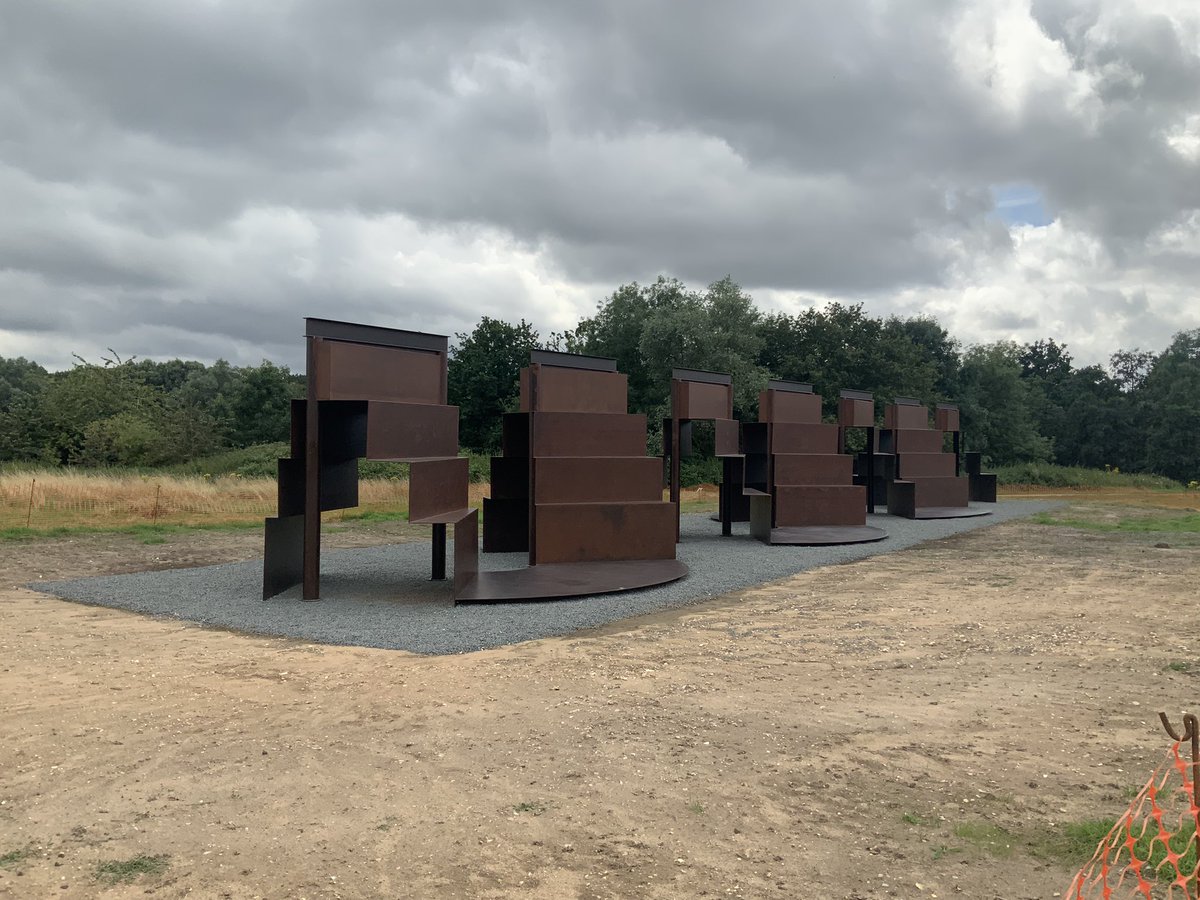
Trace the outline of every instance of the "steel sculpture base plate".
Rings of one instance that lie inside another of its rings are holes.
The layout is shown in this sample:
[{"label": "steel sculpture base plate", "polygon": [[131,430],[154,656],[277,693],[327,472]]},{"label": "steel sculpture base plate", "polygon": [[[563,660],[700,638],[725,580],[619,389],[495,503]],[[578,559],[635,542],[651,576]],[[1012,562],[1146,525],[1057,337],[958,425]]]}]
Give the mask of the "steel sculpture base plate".
[{"label": "steel sculpture base plate", "polygon": [[523,602],[588,596],[651,587],[678,580],[688,574],[688,566],[676,559],[542,564],[515,570],[481,571],[473,581],[456,594],[456,603]]},{"label": "steel sculpture base plate", "polygon": [[991,510],[987,510],[965,507],[920,507],[915,510],[915,519],[933,519],[964,518],[991,515]]},{"label": "steel sculpture base plate", "polygon": [[880,528],[869,526],[784,526],[771,528],[769,544],[806,546],[862,543],[878,541],[888,537],[887,532]]}]

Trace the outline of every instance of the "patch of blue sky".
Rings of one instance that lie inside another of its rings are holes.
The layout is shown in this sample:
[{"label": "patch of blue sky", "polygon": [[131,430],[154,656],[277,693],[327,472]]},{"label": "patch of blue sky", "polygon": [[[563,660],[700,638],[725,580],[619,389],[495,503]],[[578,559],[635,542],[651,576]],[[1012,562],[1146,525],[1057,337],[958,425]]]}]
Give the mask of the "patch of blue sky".
[{"label": "patch of blue sky", "polygon": [[993,200],[995,214],[1009,225],[1031,225],[1039,227],[1049,225],[1054,219],[1047,212],[1043,195],[1031,185],[1017,183],[993,186],[990,189]]}]

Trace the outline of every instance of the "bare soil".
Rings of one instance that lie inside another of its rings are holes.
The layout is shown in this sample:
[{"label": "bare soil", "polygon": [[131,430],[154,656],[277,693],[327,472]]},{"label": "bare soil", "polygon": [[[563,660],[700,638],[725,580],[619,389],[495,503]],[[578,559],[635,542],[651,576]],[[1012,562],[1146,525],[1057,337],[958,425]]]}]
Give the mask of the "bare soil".
[{"label": "bare soil", "polygon": [[[32,580],[253,557],[260,539],[256,533],[197,533],[147,545],[126,534],[0,546],[0,897],[501,897],[1032,898],[1064,893],[1075,867],[1052,850],[1063,823],[1118,816],[1167,746],[1153,713],[1194,707],[1200,665],[1195,649],[1200,552],[1195,535],[1093,533],[1017,522],[863,561],[816,571],[672,613],[634,619],[594,632],[455,657],[324,646],[220,632],[57,600],[14,585]],[[386,524],[331,535],[328,546],[408,537],[404,525]],[[106,877],[101,865],[134,861]]]}]

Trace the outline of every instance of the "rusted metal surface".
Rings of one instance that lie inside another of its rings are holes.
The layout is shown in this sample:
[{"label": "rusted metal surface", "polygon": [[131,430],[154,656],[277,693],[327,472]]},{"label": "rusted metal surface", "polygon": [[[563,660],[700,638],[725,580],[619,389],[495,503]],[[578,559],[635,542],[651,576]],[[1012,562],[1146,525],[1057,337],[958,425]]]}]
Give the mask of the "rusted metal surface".
[{"label": "rusted metal surface", "polygon": [[982,455],[978,452],[969,452],[964,454],[966,471],[969,484],[969,500],[974,501],[995,503],[997,499],[997,483],[998,479],[996,474],[982,472]]},{"label": "rusted metal surface", "polygon": [[883,431],[880,437],[880,444],[882,452],[899,453],[942,453],[944,446],[944,438],[941,432],[925,429],[895,429]]},{"label": "rusted metal surface", "polygon": [[783,423],[771,423],[771,453],[838,454],[838,428],[834,425],[785,422]]},{"label": "rusted metal surface", "polygon": [[942,432],[960,432],[960,413],[958,405],[938,403],[935,412],[935,430]]},{"label": "rusted metal surface", "polygon": [[302,514],[267,518],[265,522],[265,543],[263,585],[263,600],[268,599],[302,582],[304,572],[304,519]]},{"label": "rusted metal surface", "polygon": [[532,430],[532,457],[593,457],[600,456],[627,457],[644,456],[646,451],[646,418],[640,414],[589,413],[585,412],[546,412],[535,414]]},{"label": "rusted metal surface", "polygon": [[412,462],[409,468],[409,520],[413,521],[467,508],[469,485],[469,459],[462,457]]},{"label": "rusted metal surface", "polygon": [[457,601],[457,597],[468,588],[478,575],[478,512],[472,509],[470,514],[458,520],[454,526],[454,568],[453,585]]},{"label": "rusted metal surface", "polygon": [[458,457],[458,407],[403,403],[380,403],[372,402],[368,404],[365,458],[379,460],[407,460]]},{"label": "rusted metal surface", "polygon": [[516,499],[497,499],[485,498],[483,502],[483,551],[488,553],[495,552],[527,552],[529,548],[529,505],[528,498]]},{"label": "rusted metal surface", "polygon": [[323,340],[318,343],[316,382],[318,400],[368,400],[434,404],[446,404],[442,374],[445,356],[429,351],[409,350]]},{"label": "rusted metal surface", "polygon": [[955,459],[953,454],[939,453],[905,453],[900,456],[897,477],[907,479],[920,476],[929,477],[955,477]]},{"label": "rusted metal surface", "polygon": [[597,595],[651,587],[680,579],[688,574],[687,565],[673,558],[665,559],[544,564],[517,570],[482,572],[468,585],[457,593],[456,603],[519,602]]},{"label": "rusted metal surface", "polygon": [[672,409],[674,417],[684,420],[732,419],[732,387],[728,384],[721,384],[672,380]]},{"label": "rusted metal surface", "polygon": [[674,525],[675,512],[670,504],[659,501],[647,502],[579,503],[567,504],[535,504],[534,511],[536,537],[533,564],[608,560],[673,558],[675,554]]},{"label": "rusted metal surface", "polygon": [[897,397],[894,402],[886,405],[884,427],[888,429],[929,429],[929,413],[927,409],[920,401],[913,398]]},{"label": "rusted metal surface", "polygon": [[885,530],[872,526],[829,526],[790,527],[786,526],[772,528],[765,542],[774,545],[803,546],[813,546],[873,542],[885,539],[888,535]]},{"label": "rusted metal surface", "polygon": [[777,454],[774,458],[774,475],[776,484],[789,485],[851,485],[853,481],[853,461],[850,456],[843,454]]},{"label": "rusted metal surface", "polygon": [[777,424],[792,423],[817,424],[821,422],[821,414],[822,398],[817,394],[791,391],[772,390],[760,392],[759,399],[759,421]]},{"label": "rusted metal surface", "polygon": [[537,406],[533,406],[529,394],[531,368],[524,369],[521,384],[520,411],[553,412],[627,413],[628,377],[620,373],[551,366],[539,366],[537,372]]},{"label": "rusted metal surface", "polygon": [[875,409],[873,396],[870,392],[850,390],[842,390],[839,397],[838,424],[843,428],[873,428],[875,424]]},{"label": "rusted metal surface", "polygon": [[745,505],[736,503],[729,495],[732,468],[737,465],[731,458],[740,456],[740,438],[738,424],[733,418],[733,401],[732,378],[731,374],[689,369],[676,368],[672,370],[670,418],[664,421],[664,455],[666,463],[669,497],[675,511],[675,541],[680,538],[681,459],[692,454],[691,439],[693,421],[713,420],[715,433],[715,455],[724,458],[718,508],[723,535],[731,534],[735,513]]},{"label": "rusted metal surface", "polygon": [[537,487],[534,499],[536,503],[577,503],[635,501],[662,501],[661,464],[657,458],[643,456],[639,457],[544,457],[534,459]]}]

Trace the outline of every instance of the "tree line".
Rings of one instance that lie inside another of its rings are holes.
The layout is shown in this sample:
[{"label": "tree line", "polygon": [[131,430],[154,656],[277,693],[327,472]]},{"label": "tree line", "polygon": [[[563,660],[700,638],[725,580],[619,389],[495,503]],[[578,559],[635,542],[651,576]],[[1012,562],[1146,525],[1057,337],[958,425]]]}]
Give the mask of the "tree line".
[{"label": "tree line", "polygon": [[[499,451],[501,413],[517,408],[517,376],[532,349],[556,349],[616,358],[618,370],[629,375],[630,410],[646,414],[651,426],[651,453],[659,450],[661,419],[668,414],[670,369],[677,366],[732,373],[737,417],[756,418],[758,394],[770,377],[811,382],[833,416],[840,388],[872,391],[881,403],[898,396],[960,404],[966,447],[981,451],[989,465],[1041,462],[1162,474],[1184,482],[1200,477],[1200,329],[1178,333],[1163,351],[1117,350],[1106,365],[1075,366],[1067,347],[1050,338],[1026,344],[1002,342],[964,347],[932,317],[869,316],[860,305],[832,304],[794,314],[762,312],[744,290],[728,278],[697,291],[674,279],[661,278],[652,284],[620,286],[572,330],[543,336],[528,322],[508,323],[484,316],[472,331],[455,335],[449,369],[449,400],[460,407],[460,442],[479,454]],[[179,361],[124,360],[114,357],[53,373],[26,359],[0,359],[0,460],[33,460],[60,465],[162,465],[190,460],[221,450],[287,439],[290,399],[304,395],[303,377],[267,361],[253,368]]]}]

